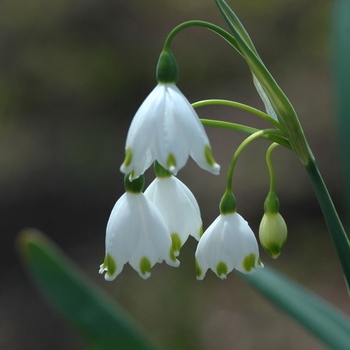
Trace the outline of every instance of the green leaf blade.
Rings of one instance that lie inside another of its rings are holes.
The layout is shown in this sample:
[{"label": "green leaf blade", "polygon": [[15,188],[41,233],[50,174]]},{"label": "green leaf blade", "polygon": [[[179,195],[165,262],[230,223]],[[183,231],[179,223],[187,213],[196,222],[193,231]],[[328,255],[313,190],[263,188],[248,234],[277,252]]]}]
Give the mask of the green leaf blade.
[{"label": "green leaf blade", "polygon": [[18,250],[23,263],[31,278],[39,289],[67,321],[83,336],[92,349],[105,350],[151,350],[155,348],[147,338],[116,303],[90,282],[63,254],[59,249],[42,234],[35,230],[27,230],[22,233],[18,240]]},{"label": "green leaf blade", "polygon": [[350,317],[343,313],[327,302],[290,279],[269,267],[265,266],[263,270],[258,271],[252,275],[243,275],[243,278],[259,292],[274,304],[281,310],[296,320],[331,348],[339,350],[348,350],[350,343]]}]

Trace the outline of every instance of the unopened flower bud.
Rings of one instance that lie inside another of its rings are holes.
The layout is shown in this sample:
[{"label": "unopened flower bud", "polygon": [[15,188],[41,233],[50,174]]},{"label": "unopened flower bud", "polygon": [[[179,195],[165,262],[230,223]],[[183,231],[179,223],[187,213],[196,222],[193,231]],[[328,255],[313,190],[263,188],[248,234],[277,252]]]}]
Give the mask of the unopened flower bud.
[{"label": "unopened flower bud", "polygon": [[278,213],[273,213],[269,212],[265,213],[260,224],[259,231],[259,236],[260,242],[262,246],[269,255],[273,258],[277,258],[280,254],[283,247],[286,241],[287,235],[287,227],[285,222],[282,216]]},{"label": "unopened flower bud", "polygon": [[260,242],[262,246],[269,255],[273,258],[277,258],[280,254],[283,247],[286,241],[287,235],[287,227],[285,222],[283,218],[279,212],[279,204],[278,199],[274,192],[271,192],[266,199],[264,205],[265,213],[261,221],[259,229],[259,236]]}]

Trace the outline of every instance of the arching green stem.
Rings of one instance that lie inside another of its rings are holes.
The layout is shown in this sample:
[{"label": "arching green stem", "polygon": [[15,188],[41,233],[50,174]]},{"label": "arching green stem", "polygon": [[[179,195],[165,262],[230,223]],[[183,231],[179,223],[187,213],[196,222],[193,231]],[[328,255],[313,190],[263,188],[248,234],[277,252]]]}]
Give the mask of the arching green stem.
[{"label": "arching green stem", "polygon": [[269,122],[275,126],[279,129],[281,129],[280,123],[272,118],[270,116],[263,112],[255,108],[245,104],[239,103],[234,101],[218,99],[209,99],[207,100],[199,101],[191,104],[195,108],[210,105],[222,105],[241,109],[249,112],[256,115]]},{"label": "arching green stem", "polygon": [[[232,130],[248,134],[253,134],[259,131],[259,129],[235,123],[222,121],[206,119],[200,119],[201,123],[205,126],[220,128],[228,130]],[[285,136],[284,132],[276,129],[268,129],[268,132],[264,133],[261,137],[270,141],[275,142],[291,150],[291,147],[288,140]]]},{"label": "arching green stem", "polygon": [[237,149],[231,161],[231,163],[228,171],[226,189],[226,193],[231,193],[232,191],[232,180],[234,168],[238,159],[238,158],[246,146],[250,143],[256,139],[261,137],[264,133],[271,131],[269,130],[259,130],[245,139],[240,145]]},{"label": "arching green stem", "polygon": [[275,192],[275,179],[273,167],[271,159],[271,156],[272,152],[278,145],[277,143],[273,143],[268,149],[266,155],[266,162],[268,167],[270,179],[270,188],[269,192]]},{"label": "arching green stem", "polygon": [[171,43],[176,34],[182,30],[188,27],[194,26],[207,28],[220,36],[224,39],[231,45],[240,53],[242,53],[241,52],[236,42],[235,38],[229,33],[220,27],[211,23],[205,21],[197,20],[192,20],[183,23],[175,27],[169,34],[165,42],[164,46],[164,50],[169,50],[170,48]]}]

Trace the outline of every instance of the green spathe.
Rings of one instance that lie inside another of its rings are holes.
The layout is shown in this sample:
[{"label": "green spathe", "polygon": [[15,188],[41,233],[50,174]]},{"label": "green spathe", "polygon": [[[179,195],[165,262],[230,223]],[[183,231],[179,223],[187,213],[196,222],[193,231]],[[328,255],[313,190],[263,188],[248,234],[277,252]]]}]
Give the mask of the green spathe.
[{"label": "green spathe", "polygon": [[158,83],[171,83],[176,84],[176,83],[178,79],[178,66],[175,58],[171,51],[168,49],[162,51],[159,58],[156,70],[156,76]]}]

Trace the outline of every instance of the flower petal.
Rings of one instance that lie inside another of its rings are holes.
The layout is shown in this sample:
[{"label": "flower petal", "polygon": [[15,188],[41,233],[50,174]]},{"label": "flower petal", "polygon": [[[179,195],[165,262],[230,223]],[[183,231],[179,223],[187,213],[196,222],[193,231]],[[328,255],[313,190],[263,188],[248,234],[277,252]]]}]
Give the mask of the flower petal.
[{"label": "flower petal", "polygon": [[126,151],[126,157],[120,169],[125,174],[132,173],[132,177],[136,178],[146,170],[155,159],[166,169],[176,174],[187,162],[189,155],[203,168],[216,174],[219,173],[220,166],[215,163],[212,155],[209,141],[202,124],[193,108],[185,97],[176,86],[175,84],[167,84],[159,83],[144,101],[135,115],[130,126],[127,137],[125,149]]},{"label": "flower petal", "polygon": [[[172,243],[168,229],[162,217],[157,209],[150,200],[146,198],[144,194],[140,193],[136,194],[127,192],[118,200],[113,209],[107,225],[106,244],[106,257],[104,262],[101,266],[100,273],[107,271],[105,275],[105,280],[113,280],[122,270],[125,263],[129,261],[130,265],[139,273],[141,277],[146,278],[150,276],[150,268],[157,262],[164,260],[171,266],[178,266],[179,262],[175,257],[172,250]],[[112,267],[107,265],[112,263]]]},{"label": "flower petal", "polygon": [[125,193],[116,203],[111,213],[107,224],[106,237],[106,255],[108,254],[115,262],[116,268],[112,276],[108,272],[104,275],[106,280],[112,280],[122,271],[123,267],[135,250],[137,246],[139,238],[138,235],[137,228],[139,224],[138,220],[132,219],[132,214],[133,208],[137,207],[137,202],[138,196],[130,193]]},{"label": "flower petal", "polygon": [[220,215],[209,227],[204,233],[199,242],[196,251],[197,279],[203,279],[208,268],[212,269],[220,278],[226,278],[226,276],[234,268],[244,273],[252,273],[256,267],[263,267],[260,261],[257,243],[254,235],[247,223],[238,213],[231,213],[224,215]]},{"label": "flower petal", "polygon": [[253,273],[256,267],[261,267],[259,263],[259,253],[257,241],[253,232],[249,226],[247,222],[242,216],[237,213],[227,214],[227,216],[230,216],[229,220],[232,228],[234,232],[232,244],[228,245],[228,250],[231,255],[236,257],[235,265],[234,268],[243,273]]},{"label": "flower petal", "polygon": [[178,253],[180,248],[186,241],[189,235],[193,235],[198,240],[200,235],[202,224],[199,207],[191,191],[179,180],[176,177],[172,176],[167,178],[156,178],[145,191],[145,195],[155,204],[164,219],[173,240],[173,244],[174,254]]}]

